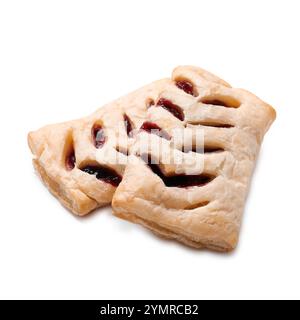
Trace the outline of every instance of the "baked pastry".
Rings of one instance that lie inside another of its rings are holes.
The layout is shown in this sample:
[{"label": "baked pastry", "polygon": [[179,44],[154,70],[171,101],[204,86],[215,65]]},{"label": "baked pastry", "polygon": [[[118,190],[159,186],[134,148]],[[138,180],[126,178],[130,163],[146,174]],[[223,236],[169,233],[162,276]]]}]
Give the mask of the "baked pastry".
[{"label": "baked pastry", "polygon": [[[143,225],[158,235],[179,241],[196,248],[206,247],[217,251],[230,251],[236,246],[246,197],[255,163],[264,135],[276,117],[274,109],[249,92],[239,89],[234,89],[226,82],[204,70],[194,67],[179,67],[174,70],[172,78],[158,81],[101,108],[91,116],[82,119],[47,126],[29,134],[28,142],[34,156],[33,163],[41,178],[52,193],[69,209],[77,215],[84,215],[99,207],[109,204],[112,200],[113,211],[116,216]],[[199,149],[199,133],[202,144]]]},{"label": "baked pastry", "polygon": [[[123,178],[113,197],[112,205],[115,216],[140,224],[163,237],[177,240],[187,245],[197,248],[207,248],[219,251],[230,251],[236,247],[246,198],[252,174],[263,138],[276,116],[274,109],[252,94],[244,90],[232,88],[229,84],[215,76],[199,68],[193,67],[178,67],[173,71],[172,85],[168,84],[154,101],[147,111],[146,120],[130,148],[130,160],[123,174]],[[194,145],[186,153],[184,139],[175,142],[172,132],[180,127],[183,131],[190,130],[193,142],[200,129],[204,137],[204,152],[198,152]],[[168,164],[162,161],[165,153],[174,155],[182,154],[183,161],[178,164],[174,161]],[[191,158],[197,163],[201,162],[204,166],[187,166]],[[154,145],[163,144],[163,154],[158,152]],[[141,152],[146,140],[150,148],[145,152]],[[159,129],[163,134],[151,134],[151,129]],[[149,163],[150,158],[155,159],[155,163]]]},{"label": "baked pastry", "polygon": [[97,208],[110,204],[115,191],[122,178],[123,173],[130,144],[134,141],[134,130],[141,127],[147,114],[147,108],[165,87],[172,84],[170,79],[164,79],[153,83],[101,108],[89,117],[59,124],[50,125],[29,133],[28,138],[29,146],[34,156],[33,163],[36,170],[47,187],[61,202],[65,206],[77,215],[85,215]]}]

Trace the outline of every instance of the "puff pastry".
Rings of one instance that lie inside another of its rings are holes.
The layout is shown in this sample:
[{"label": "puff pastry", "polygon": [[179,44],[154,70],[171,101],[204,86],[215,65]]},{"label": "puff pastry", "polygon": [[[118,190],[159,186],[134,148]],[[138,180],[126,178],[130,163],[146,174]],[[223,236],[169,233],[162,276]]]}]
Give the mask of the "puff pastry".
[{"label": "puff pastry", "polygon": [[[136,152],[145,141],[146,132],[140,132],[135,139],[130,157],[136,159],[126,167],[123,178],[113,198],[112,205],[114,214],[119,217],[142,225],[163,237],[176,240],[196,248],[207,248],[219,251],[230,251],[237,245],[242,215],[251,177],[263,138],[276,116],[273,108],[252,94],[244,90],[232,88],[229,84],[204,70],[194,67],[179,67],[174,70],[172,78],[173,86],[164,89],[160,94],[156,103],[148,109],[147,118],[150,123],[155,123],[171,136],[172,129],[180,127],[184,130],[201,128],[204,133],[204,153],[190,152],[184,156],[203,157],[203,171],[194,177],[188,176],[184,166],[160,164],[161,159],[159,154],[155,154],[158,165],[148,165],[142,155]],[[165,150],[171,153],[174,148],[180,153],[184,147],[164,138]],[[148,135],[148,139],[153,140],[152,147],[163,138],[156,135]],[[154,156],[150,147],[149,156]]]},{"label": "puff pastry", "polygon": [[[29,145],[34,157],[33,162],[37,171],[47,187],[67,208],[77,215],[85,215],[97,208],[112,203],[113,212],[116,216],[142,225],[160,236],[178,241],[196,248],[207,248],[220,251],[229,251],[235,248],[237,244],[242,215],[252,174],[263,138],[276,116],[274,109],[254,95],[244,90],[232,88],[228,83],[200,68],[188,66],[175,68],[171,78],[157,81],[103,107],[90,116],[77,120],[47,126],[28,134]],[[174,130],[188,131],[193,145],[200,130],[203,136],[203,149],[201,153],[193,147],[187,151],[185,139],[175,139]],[[164,153],[160,153],[156,146],[163,146]],[[140,152],[148,142],[147,152]],[[168,163],[164,162],[165,155],[172,160]],[[155,164],[147,162],[151,158],[155,158]],[[176,157],[181,157],[182,161],[177,164]],[[158,134],[151,134],[153,129],[157,129]]]},{"label": "puff pastry", "polygon": [[123,173],[126,161],[116,161],[116,155],[120,160],[128,154],[130,145],[135,140],[129,131],[140,128],[147,114],[148,106],[170,82],[169,78],[155,82],[113,102],[101,108],[90,116],[81,119],[58,124],[49,125],[28,134],[28,143],[34,157],[33,162],[35,169],[52,194],[58,198],[63,205],[77,215],[85,215],[97,208],[110,204],[114,193]]}]

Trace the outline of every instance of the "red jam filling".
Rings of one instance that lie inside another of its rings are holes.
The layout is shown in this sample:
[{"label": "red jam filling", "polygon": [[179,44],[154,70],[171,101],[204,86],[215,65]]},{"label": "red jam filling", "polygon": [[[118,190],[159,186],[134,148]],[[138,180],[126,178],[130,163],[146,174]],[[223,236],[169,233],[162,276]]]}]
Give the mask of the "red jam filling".
[{"label": "red jam filling", "polygon": [[76,159],[74,150],[73,150],[67,155],[66,160],[66,166],[67,170],[71,171],[72,170],[75,168]]},{"label": "red jam filling", "polygon": [[219,100],[215,99],[209,100],[211,99],[203,99],[201,102],[205,104],[208,104],[217,106],[230,107],[226,102]]},{"label": "red jam filling", "polygon": [[207,174],[193,175],[186,175],[180,174],[182,175],[165,176],[157,164],[151,164],[151,157],[146,155],[142,155],[141,157],[147,164],[152,171],[158,176],[159,176],[167,187],[187,188],[192,187],[200,187],[205,185],[212,181],[215,177]]},{"label": "red jam filling", "polygon": [[194,95],[194,89],[193,84],[188,81],[184,80],[180,80],[182,81],[177,81],[176,84],[177,87],[182,90],[188,94],[193,95],[194,97],[195,93]]},{"label": "red jam filling", "polygon": [[129,117],[125,114],[124,117],[124,123],[125,127],[128,137],[131,137],[132,136],[133,126],[133,125]]},{"label": "red jam filling", "polygon": [[120,183],[122,179],[122,178],[117,172],[112,169],[100,166],[86,166],[80,169],[82,171],[88,174],[93,175],[99,180],[112,185],[112,186],[117,187]]},{"label": "red jam filling", "polygon": [[178,106],[174,104],[170,101],[166,99],[162,98],[157,102],[157,106],[160,107],[161,107],[168,111],[181,121],[184,121],[184,113],[182,109]]},{"label": "red jam filling", "polygon": [[151,122],[144,122],[140,129],[140,130],[148,132],[150,134],[155,134],[167,140],[171,140],[171,138],[167,132],[166,132],[156,124]]}]

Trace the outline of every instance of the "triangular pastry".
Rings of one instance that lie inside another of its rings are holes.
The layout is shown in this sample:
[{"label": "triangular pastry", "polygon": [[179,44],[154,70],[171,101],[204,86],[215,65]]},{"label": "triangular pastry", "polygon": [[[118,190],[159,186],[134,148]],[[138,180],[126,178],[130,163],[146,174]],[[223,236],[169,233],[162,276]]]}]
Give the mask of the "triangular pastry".
[{"label": "triangular pastry", "polygon": [[[244,90],[231,88],[226,82],[201,69],[194,67],[180,67],[174,70],[172,79],[174,84],[161,92],[154,105],[148,109],[147,120],[153,127],[158,126],[164,131],[168,138],[142,131],[137,134],[135,141],[131,148],[131,159],[123,175],[123,179],[114,195],[112,205],[114,214],[119,217],[142,225],[161,236],[179,241],[195,248],[207,248],[220,251],[229,251],[235,248],[237,244],[241,220],[252,174],[263,138],[276,116],[274,109],[252,94]],[[177,128],[192,131],[192,140],[200,129],[203,133],[204,139],[203,153],[193,149],[183,152],[185,142],[175,142],[171,134]],[[196,163],[202,160],[202,168],[198,168],[198,172],[188,166],[188,160],[166,165],[163,160],[166,153],[171,155],[182,153],[184,158],[191,157],[196,159]],[[147,152],[141,152],[146,140],[150,147]],[[163,145],[163,153],[157,151],[157,144]],[[155,159],[154,164],[149,161]]]},{"label": "triangular pastry", "polygon": [[208,72],[196,67],[179,67],[174,70],[171,79],[164,79],[153,83],[101,108],[91,116],[81,119],[60,124],[47,126],[29,134],[28,139],[34,158],[34,166],[49,190],[68,208],[75,214],[84,215],[99,207],[112,203],[114,214],[124,219],[141,224],[163,237],[174,239],[197,248],[205,247],[221,251],[230,251],[236,246],[246,197],[249,187],[251,177],[264,135],[276,117],[274,109],[249,92],[239,89],[233,89],[229,84]]},{"label": "triangular pastry", "polygon": [[77,215],[85,215],[97,208],[110,204],[116,188],[121,181],[126,162],[116,162],[115,158],[122,159],[128,154],[130,145],[134,140],[134,132],[143,125],[147,112],[147,108],[165,87],[172,84],[169,78],[155,82],[109,104],[101,108],[89,117],[59,124],[50,125],[29,133],[28,138],[29,146],[34,156],[33,163],[36,170],[49,190],[58,198],[63,205]]}]

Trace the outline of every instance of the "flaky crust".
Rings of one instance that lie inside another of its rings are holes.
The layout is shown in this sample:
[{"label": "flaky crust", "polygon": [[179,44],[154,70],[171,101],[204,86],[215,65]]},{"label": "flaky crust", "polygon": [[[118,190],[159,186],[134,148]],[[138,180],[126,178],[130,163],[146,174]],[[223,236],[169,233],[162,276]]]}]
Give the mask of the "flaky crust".
[{"label": "flaky crust", "polygon": [[[101,108],[89,117],[44,127],[28,134],[28,142],[34,157],[33,161],[35,169],[47,187],[62,204],[77,215],[85,215],[97,208],[108,204],[112,201],[113,212],[118,217],[144,226],[156,234],[169,239],[173,239],[195,248],[207,248],[219,251],[230,251],[237,245],[242,216],[253,170],[263,138],[276,116],[274,109],[254,95],[244,90],[232,88],[227,82],[200,68],[189,66],[175,68],[171,79],[160,80],[140,89]],[[181,155],[184,160],[181,164],[162,164],[162,156],[154,147],[149,151],[159,160],[159,166],[164,175],[169,176],[177,174],[187,175],[204,173],[215,176],[214,180],[202,186],[186,188],[167,187],[164,182],[141,158],[139,153],[146,141],[152,146],[163,144],[166,154]],[[123,123],[125,113],[133,123],[134,128],[139,129],[145,121],[156,124],[172,137],[172,130],[179,129],[192,131],[192,140],[196,139],[198,129],[203,129],[205,146],[219,148],[224,151],[205,154],[194,152],[182,153],[186,141],[164,140],[158,136],[138,130],[132,137],[128,137],[125,126],[120,132],[120,123]],[[123,179],[118,188],[80,170],[81,165],[91,163],[113,168]],[[91,129],[97,122],[113,132],[119,131],[117,137],[109,136],[103,148],[96,150],[91,137]],[[184,114],[184,120],[180,120],[158,104],[159,99],[165,99],[180,107]],[[111,156],[121,150],[130,154],[128,164],[113,163]],[[75,150],[76,164],[74,170],[67,170],[65,159],[71,147]],[[193,85],[193,95],[187,93],[175,85],[179,81],[187,81]],[[219,105],[213,101],[223,101],[228,107]],[[204,163],[200,173],[198,163]]]},{"label": "flaky crust", "polygon": [[[113,169],[119,174],[123,174],[125,166],[121,164],[116,164],[110,159],[119,149],[126,153],[128,148],[134,139],[128,137],[125,127],[122,129],[124,113],[129,117],[133,124],[134,128],[139,128],[145,120],[147,112],[147,107],[150,99],[156,99],[159,93],[170,82],[169,78],[155,82],[109,104],[101,108],[89,117],[63,123],[50,125],[44,127],[36,131],[28,133],[28,143],[34,157],[33,164],[38,174],[52,194],[60,200],[60,202],[76,215],[85,215],[97,208],[110,204],[116,188],[113,186],[97,179],[79,170],[80,166],[85,163],[97,163]],[[95,123],[101,123],[108,133],[107,142],[101,150],[97,150],[93,144],[91,137],[91,132],[92,128]],[[71,171],[66,170],[65,162],[66,154],[72,145],[76,155],[76,167]],[[119,132],[117,136],[112,135],[115,132]]]},{"label": "flaky crust", "polygon": [[[193,67],[179,67],[174,70],[172,80],[186,80],[193,84],[197,92],[195,97],[185,93],[174,85],[168,86],[161,93],[159,97],[169,100],[183,109],[185,116],[185,120],[181,121],[162,108],[152,107],[148,110],[147,118],[152,122],[156,123],[170,134],[173,128],[194,128],[201,127],[204,131],[204,140],[206,144],[222,147],[225,152],[200,155],[195,153],[186,154],[182,157],[204,157],[204,172],[215,175],[216,179],[202,187],[182,188],[167,187],[159,177],[151,171],[144,161],[136,159],[135,164],[129,164],[126,168],[122,182],[114,195],[112,205],[114,214],[119,217],[143,225],[155,233],[167,238],[174,239],[195,248],[207,248],[219,251],[230,251],[237,245],[242,216],[253,170],[263,138],[276,116],[274,109],[252,94],[244,90],[231,88],[230,84],[199,68]],[[187,174],[185,166],[169,166],[165,167],[161,165],[161,169],[167,174],[182,173]],[[206,103],[215,100],[227,100],[232,107],[228,108]],[[132,150],[139,150],[139,144],[143,143],[143,132],[137,136]],[[181,150],[182,146],[176,145],[172,141],[164,143],[171,149]],[[159,139],[156,135],[150,135],[151,140]],[[219,127],[212,125],[217,123],[225,125]],[[135,157],[134,152],[130,157]]]}]

